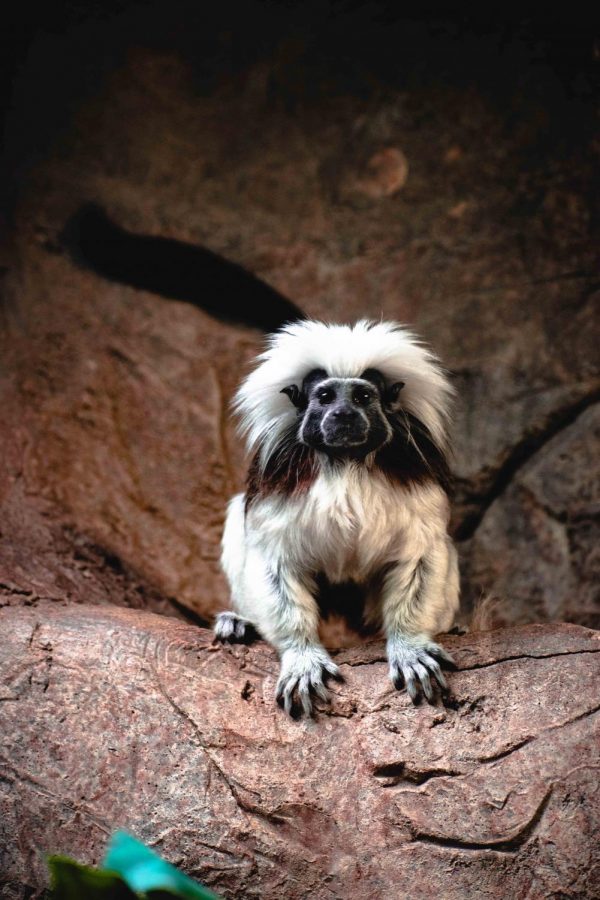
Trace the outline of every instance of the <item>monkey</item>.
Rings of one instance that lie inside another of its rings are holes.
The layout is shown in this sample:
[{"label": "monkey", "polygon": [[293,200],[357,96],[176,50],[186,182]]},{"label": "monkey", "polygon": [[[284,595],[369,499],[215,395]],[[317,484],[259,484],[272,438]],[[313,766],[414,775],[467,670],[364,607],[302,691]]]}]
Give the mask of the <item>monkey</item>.
[{"label": "monkey", "polygon": [[281,661],[275,699],[288,714],[312,716],[314,698],[329,700],[328,680],[341,680],[340,671],[320,641],[316,586],[321,576],[333,584],[352,581],[364,587],[364,624],[384,630],[390,679],[397,689],[404,687],[414,704],[423,696],[433,703],[436,691],[447,688],[441,665],[453,665],[453,659],[432,637],[450,629],[459,604],[459,575],[456,549],[448,533],[450,469],[448,428],[453,389],[437,357],[409,330],[396,322],[361,320],[352,325],[324,323],[307,319],[287,324],[268,338],[267,349],[256,359],[257,365],[239,387],[233,403],[251,458],[245,491],[234,496],[228,504],[222,542],[222,566],[230,585],[233,610],[218,614],[215,624],[216,641],[242,641],[255,631],[276,648]]}]

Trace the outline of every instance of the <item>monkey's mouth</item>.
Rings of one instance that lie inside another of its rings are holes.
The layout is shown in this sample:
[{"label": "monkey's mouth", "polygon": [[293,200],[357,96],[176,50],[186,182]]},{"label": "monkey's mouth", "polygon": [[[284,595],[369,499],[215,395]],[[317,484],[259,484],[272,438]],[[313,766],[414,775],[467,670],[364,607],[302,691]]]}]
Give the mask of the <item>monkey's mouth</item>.
[{"label": "monkey's mouth", "polygon": [[368,428],[363,428],[354,424],[338,424],[334,426],[322,428],[324,443],[331,448],[358,447],[367,443],[369,436],[369,432]]}]

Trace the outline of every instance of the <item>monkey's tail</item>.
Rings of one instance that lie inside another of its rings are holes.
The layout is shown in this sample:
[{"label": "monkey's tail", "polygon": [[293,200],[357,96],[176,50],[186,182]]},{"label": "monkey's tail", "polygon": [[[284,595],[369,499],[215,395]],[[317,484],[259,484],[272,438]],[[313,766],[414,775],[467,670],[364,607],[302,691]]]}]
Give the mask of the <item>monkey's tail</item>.
[{"label": "monkey's tail", "polygon": [[187,302],[224,321],[246,325],[267,331],[274,331],[286,323],[306,317],[294,303],[247,270],[204,247],[169,238],[137,234],[124,229],[112,221],[101,207],[95,204],[85,204],[69,219],[60,236],[61,243],[76,264],[92,270],[106,279],[155,293],[167,298]]}]

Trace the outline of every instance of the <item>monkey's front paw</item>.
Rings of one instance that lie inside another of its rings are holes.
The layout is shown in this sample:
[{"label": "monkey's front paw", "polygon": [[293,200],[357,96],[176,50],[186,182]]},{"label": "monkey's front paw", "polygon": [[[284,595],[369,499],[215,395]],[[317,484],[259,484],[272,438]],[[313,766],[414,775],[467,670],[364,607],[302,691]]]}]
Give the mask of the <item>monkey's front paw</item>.
[{"label": "monkey's front paw", "polygon": [[277,702],[289,714],[294,716],[302,712],[307,716],[312,715],[312,697],[315,695],[326,702],[329,697],[326,682],[328,678],[343,680],[339,670],[322,647],[309,647],[302,649],[290,649],[283,652],[281,659],[281,670],[277,685],[276,696]]},{"label": "monkey's front paw", "polygon": [[[413,703],[417,703],[420,695],[419,688],[421,688],[427,700],[432,703],[434,697],[434,685],[436,681],[443,690],[448,687],[440,666],[440,662],[454,668],[454,662],[451,656],[440,646],[432,641],[415,639],[404,637],[390,639],[387,644],[390,676],[397,690],[406,685],[407,692]],[[432,685],[432,675],[434,680]]]},{"label": "monkey's front paw", "polygon": [[234,613],[227,611],[218,614],[215,621],[214,628],[215,640],[223,642],[247,642],[256,636],[251,623]]}]

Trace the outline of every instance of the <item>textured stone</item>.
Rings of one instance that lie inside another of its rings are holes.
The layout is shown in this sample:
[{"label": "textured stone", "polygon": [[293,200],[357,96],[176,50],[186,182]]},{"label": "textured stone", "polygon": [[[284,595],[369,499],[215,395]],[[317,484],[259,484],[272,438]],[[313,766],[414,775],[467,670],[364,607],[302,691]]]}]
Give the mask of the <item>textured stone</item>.
[{"label": "textured stone", "polygon": [[469,584],[481,584],[489,595],[500,599],[496,615],[508,622],[566,619],[598,628],[600,624],[600,497],[597,467],[600,442],[600,410],[597,405],[580,415],[574,423],[561,431],[545,445],[543,453],[536,454],[516,475],[505,492],[491,505],[474,535],[465,562],[465,581]]},{"label": "textured stone", "polygon": [[[598,401],[597,162],[593,112],[566,91],[559,75],[516,38],[475,58],[504,90],[501,103],[484,85],[467,87],[439,53],[445,44],[468,54],[472,44],[428,33],[427,27],[340,17],[314,60],[322,33],[310,25],[280,51],[255,41],[242,22],[203,35],[215,53],[195,48],[157,18],[147,25],[116,11],[100,22],[74,21],[59,34],[38,35],[20,69],[7,136],[15,195],[11,248],[3,250],[0,352],[2,575],[8,597],[59,596],[72,580],[71,597],[120,600],[98,567],[91,567],[87,585],[73,559],[79,545],[92,546],[132,574],[129,584],[146,584],[207,616],[226,603],[226,588],[217,564],[225,498],[243,482],[242,452],[227,415],[228,400],[262,338],[255,331],[218,322],[200,309],[107,281],[75,267],[60,244],[64,225],[83,203],[97,201],[123,228],[209,247],[266,280],[310,314],[331,319],[387,316],[411,323],[440,353],[457,386],[455,529],[462,544],[466,611],[483,590],[502,594],[507,621],[535,617],[594,622],[595,536],[589,516],[573,530],[542,512],[550,500],[541,481],[535,488],[535,516],[526,497],[505,494],[524,465],[540,466],[556,484],[565,466],[544,461],[548,445]],[[359,52],[372,46],[402,62],[403,82],[380,85]],[[355,203],[356,183],[382,151],[398,177]],[[330,47],[335,35],[363,33],[374,41],[360,41],[349,73]],[[222,73],[230,49],[218,44],[236,26],[241,47],[252,46],[242,65]],[[271,5],[252,4],[255,30],[271,16]],[[423,86],[422,59],[439,60],[441,69]],[[586,471],[597,468],[600,455],[585,451]],[[410,172],[400,191],[400,160],[401,152]],[[487,536],[472,540],[484,518]],[[145,42],[144,27],[158,29]]]},{"label": "textured stone", "polygon": [[[208,317],[182,304],[157,303],[152,296],[98,283],[99,279],[77,273],[63,257],[42,258],[44,277],[62,285],[60,296],[49,306],[45,292],[27,295],[28,325],[24,330],[9,303],[9,324],[3,335],[3,371],[0,386],[5,426],[0,437],[3,453],[0,499],[3,505],[2,567],[6,578],[23,590],[51,596],[61,568],[69,581],[72,567],[63,536],[71,533],[137,570],[141,580],[193,607],[201,596],[209,601],[204,613],[216,609],[226,589],[217,565],[225,500],[242,478],[241,449],[232,439],[233,426],[227,414],[227,402],[247,357],[256,349],[256,339],[240,330],[217,325]],[[80,581],[73,597],[94,593]],[[25,301],[20,290],[14,301],[19,309]],[[34,574],[41,564],[45,574]]]},{"label": "textured stone", "polygon": [[574,625],[538,625],[444,639],[459,667],[449,676],[451,693],[443,704],[416,707],[389,685],[381,643],[368,644],[336,655],[347,682],[335,686],[331,707],[321,707],[314,722],[289,720],[272,702],[278,662],[272,649],[261,643],[248,647],[215,647],[208,632],[168,618],[132,610],[42,603],[35,609],[7,608],[0,612],[3,639],[0,651],[0,872],[13,897],[35,896],[46,882],[44,852],[65,852],[91,864],[98,861],[112,829],[124,827],[225,897],[345,898],[358,892],[375,900],[401,896],[455,900],[469,896],[541,898],[598,895],[597,832],[600,825],[597,776],[600,675],[598,634]]}]

